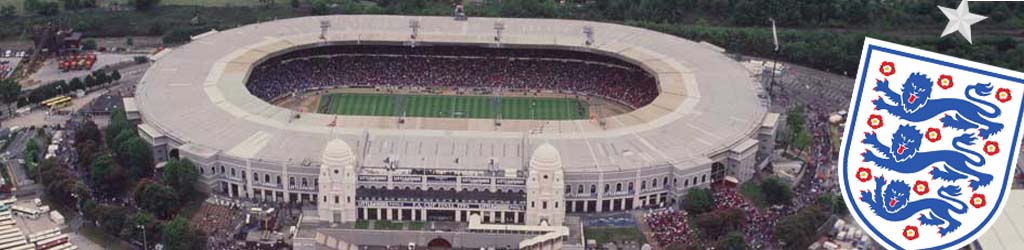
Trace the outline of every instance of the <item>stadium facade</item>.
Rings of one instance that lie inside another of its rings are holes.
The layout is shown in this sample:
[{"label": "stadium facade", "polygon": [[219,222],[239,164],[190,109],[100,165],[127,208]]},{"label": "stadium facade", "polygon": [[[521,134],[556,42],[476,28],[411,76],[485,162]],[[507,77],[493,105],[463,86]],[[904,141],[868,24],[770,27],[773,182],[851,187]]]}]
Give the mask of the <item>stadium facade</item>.
[{"label": "stadium facade", "polygon": [[[145,74],[134,98],[125,104],[129,115],[139,117],[139,132],[152,146],[159,160],[178,157],[192,159],[211,191],[245,199],[317,203],[319,220],[329,224],[359,220],[468,221],[477,225],[561,226],[566,213],[602,213],[675,203],[690,189],[726,179],[748,180],[774,147],[778,115],[769,113],[753,73],[712,45],[699,43],[644,29],[614,24],[567,20],[471,18],[462,22],[446,17],[367,16],[319,16],[272,21],[196,36],[190,44],[155,54],[155,63]],[[301,113],[273,105],[252,95],[245,87],[251,69],[268,58],[298,49],[337,44],[444,45],[565,49],[614,56],[641,67],[657,79],[659,94],[651,103],[624,114],[592,120],[511,120],[439,118],[410,118],[332,115]]]}]

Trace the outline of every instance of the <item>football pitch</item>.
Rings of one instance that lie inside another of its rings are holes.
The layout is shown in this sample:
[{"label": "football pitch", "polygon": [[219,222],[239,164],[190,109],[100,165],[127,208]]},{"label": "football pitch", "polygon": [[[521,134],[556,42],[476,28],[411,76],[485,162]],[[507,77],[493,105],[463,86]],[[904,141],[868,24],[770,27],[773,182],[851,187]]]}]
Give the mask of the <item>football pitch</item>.
[{"label": "football pitch", "polygon": [[562,120],[585,119],[589,118],[588,104],[584,101],[571,98],[471,96],[380,94],[335,93],[321,96],[318,112],[326,114],[378,116],[433,117],[465,118]]}]

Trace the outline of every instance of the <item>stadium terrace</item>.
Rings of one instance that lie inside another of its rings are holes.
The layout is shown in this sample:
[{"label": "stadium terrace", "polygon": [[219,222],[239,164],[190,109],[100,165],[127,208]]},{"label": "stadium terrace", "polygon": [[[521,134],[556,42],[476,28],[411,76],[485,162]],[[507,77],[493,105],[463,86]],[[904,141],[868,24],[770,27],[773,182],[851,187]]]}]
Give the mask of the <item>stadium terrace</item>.
[{"label": "stadium terrace", "polygon": [[[303,223],[318,229],[314,235],[318,244],[344,249],[343,245],[392,245],[444,239],[464,248],[504,245],[527,249],[560,247],[568,234],[564,225],[565,214],[622,211],[673,204],[690,189],[726,180],[747,181],[774,148],[777,114],[769,113],[753,74],[716,47],[644,29],[614,24],[554,19],[470,18],[462,22],[448,17],[337,15],[275,20],[197,36],[189,44],[158,54],[138,87],[135,98],[125,104],[129,117],[138,117],[140,134],[152,145],[158,161],[176,157],[191,159],[214,192],[237,198],[315,204],[318,213],[304,216]],[[412,115],[417,110],[398,97],[381,102],[387,112],[329,112],[335,108],[312,110],[281,104],[284,98],[360,90],[371,94],[408,93],[415,96],[480,97],[486,105],[506,105],[502,98],[535,98],[551,96],[589,107],[570,108],[569,116],[536,116],[539,104],[521,105],[530,115],[514,115],[501,108],[483,108],[480,115],[467,115],[455,108]],[[462,231],[481,234],[516,233],[517,237],[472,237],[448,232],[422,231],[392,238],[362,237],[363,231],[330,228],[332,223],[349,223],[362,220],[443,221],[468,224]],[[622,112],[599,112],[594,101],[625,107]]]}]

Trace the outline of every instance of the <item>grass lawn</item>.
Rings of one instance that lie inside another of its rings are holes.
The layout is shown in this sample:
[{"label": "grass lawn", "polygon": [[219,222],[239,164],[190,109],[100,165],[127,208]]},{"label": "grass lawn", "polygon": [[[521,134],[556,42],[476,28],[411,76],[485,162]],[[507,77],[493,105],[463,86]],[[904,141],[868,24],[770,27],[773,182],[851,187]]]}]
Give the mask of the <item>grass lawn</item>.
[{"label": "grass lawn", "polygon": [[494,96],[473,96],[370,94],[337,93],[323,96],[322,95],[318,112],[328,114],[382,116],[400,116],[404,114],[409,117],[443,117],[466,118],[495,118],[499,116],[504,119],[567,120],[574,119],[586,119],[589,115],[588,106],[585,102],[570,98],[492,97]]},{"label": "grass lawn", "polygon": [[747,198],[751,200],[754,204],[760,208],[764,208],[767,203],[764,199],[760,184],[760,181],[751,180],[742,184],[740,188],[740,193]]},{"label": "grass lawn", "polygon": [[400,222],[394,222],[388,221],[380,220],[374,222],[374,229],[377,230],[402,230],[404,224]]},{"label": "grass lawn", "polygon": [[[227,6],[252,6],[261,4],[259,0],[161,0],[160,3],[162,5],[176,5],[199,6],[214,6],[218,7]],[[288,0],[277,0],[274,5],[286,5],[290,4]]]},{"label": "grass lawn", "polygon": [[102,230],[91,223],[83,223],[79,231],[82,235],[105,249],[114,250],[126,250],[133,249],[135,248],[127,244],[113,236],[104,233]]},{"label": "grass lawn", "polygon": [[356,221],[354,225],[354,229],[368,229],[369,227],[369,221],[361,220],[363,221]]},{"label": "grass lawn", "polygon": [[624,241],[634,241],[642,243],[646,242],[645,238],[638,228],[634,227],[623,228],[601,227],[590,227],[588,228],[584,228],[584,235],[587,240],[593,239],[600,245],[607,242]]},{"label": "grass lawn", "polygon": [[410,222],[409,225],[409,230],[416,231],[424,230],[425,226],[425,222]]}]

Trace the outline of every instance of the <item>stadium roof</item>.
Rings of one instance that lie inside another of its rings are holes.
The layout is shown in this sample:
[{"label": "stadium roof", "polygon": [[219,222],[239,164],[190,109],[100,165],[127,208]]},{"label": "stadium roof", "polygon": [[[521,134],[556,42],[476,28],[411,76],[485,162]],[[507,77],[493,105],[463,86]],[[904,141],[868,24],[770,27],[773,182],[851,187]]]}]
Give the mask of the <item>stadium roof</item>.
[{"label": "stadium roof", "polygon": [[1016,190],[1011,190],[1009,198],[1002,211],[1002,213],[990,228],[977,240],[983,250],[1019,249],[1024,245],[1024,219],[1018,215],[1024,214],[1024,190]]},{"label": "stadium roof", "polygon": [[[741,64],[709,46],[654,31],[614,24],[554,19],[503,19],[502,46],[548,46],[620,55],[644,68],[657,77],[661,93],[652,104],[628,113],[606,118],[605,126],[590,120],[545,121],[523,120],[505,120],[498,126],[490,119],[409,118],[401,126],[395,117],[342,116],[305,113],[295,119],[296,112],[272,105],[250,94],[244,85],[250,67],[267,56],[289,49],[332,43],[399,43],[409,40],[409,20],[419,20],[418,44],[451,43],[486,45],[494,43],[494,18],[471,18],[467,21],[455,21],[448,17],[422,17],[365,15],[351,16],[338,15],[287,19],[249,25],[208,35],[167,53],[148,70],[137,90],[136,99],[144,121],[187,149],[194,149],[205,156],[214,152],[224,157],[276,162],[319,161],[321,152],[329,140],[340,137],[351,145],[362,165],[382,165],[385,158],[398,159],[403,165],[425,168],[487,168],[491,159],[504,168],[523,166],[529,153],[542,142],[550,143],[558,149],[567,172],[635,168],[666,163],[681,165],[707,164],[708,157],[746,143],[762,124],[766,110],[759,86]],[[583,26],[593,26],[595,42],[586,47]],[[325,40],[320,39],[322,19],[332,23]]]}]

